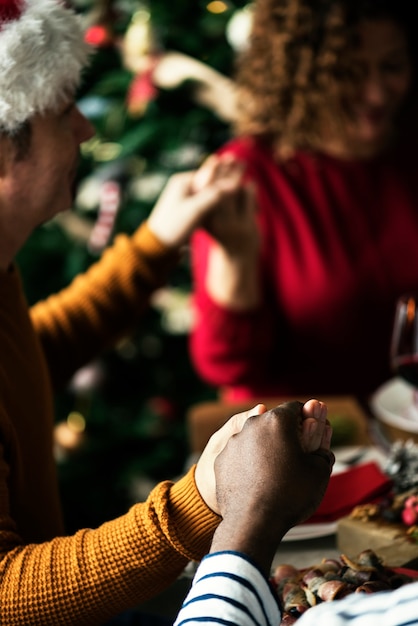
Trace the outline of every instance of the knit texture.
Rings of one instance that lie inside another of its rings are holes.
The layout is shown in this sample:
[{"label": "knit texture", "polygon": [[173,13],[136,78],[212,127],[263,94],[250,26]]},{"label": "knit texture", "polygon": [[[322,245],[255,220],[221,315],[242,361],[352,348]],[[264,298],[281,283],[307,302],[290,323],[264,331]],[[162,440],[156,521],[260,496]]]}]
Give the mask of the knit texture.
[{"label": "knit texture", "polygon": [[34,307],[29,314],[17,272],[0,273],[0,621],[3,626],[77,626],[102,624],[112,617],[158,593],[178,576],[189,560],[199,560],[208,549],[213,531],[220,519],[203,503],[194,481],[194,467],[178,483],[164,482],[155,488],[145,503],[136,504],[124,515],[95,529],[84,529],[71,536],[64,535],[52,449],[53,408],[50,372],[61,382],[73,373],[75,368],[94,357],[102,344],[111,345],[121,334],[120,327],[129,332],[147,305],[149,295],[164,279],[175,258],[152,234],[145,223],[132,238],[120,236],[112,250],[84,276],[80,277],[62,293]]}]

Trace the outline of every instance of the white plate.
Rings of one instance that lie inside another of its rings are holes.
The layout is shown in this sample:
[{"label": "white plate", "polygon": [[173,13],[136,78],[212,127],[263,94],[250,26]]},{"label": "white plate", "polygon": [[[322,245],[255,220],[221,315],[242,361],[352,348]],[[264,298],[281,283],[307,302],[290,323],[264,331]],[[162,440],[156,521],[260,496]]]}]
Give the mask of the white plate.
[{"label": "white plate", "polygon": [[370,402],[371,408],[377,419],[393,427],[412,433],[418,433],[418,408],[413,403],[413,396],[415,388],[400,378],[395,377],[380,387],[372,396]]},{"label": "white plate", "polygon": [[368,451],[368,447],[360,445],[350,446],[339,446],[335,448],[332,448],[335,456],[335,463],[333,467],[333,473],[337,473],[339,471],[343,471],[348,466],[356,464],[361,461]]},{"label": "white plate", "polygon": [[311,524],[301,524],[290,529],[283,538],[282,541],[296,541],[317,538],[327,536],[335,533],[337,528],[337,522],[331,522],[333,523]]}]

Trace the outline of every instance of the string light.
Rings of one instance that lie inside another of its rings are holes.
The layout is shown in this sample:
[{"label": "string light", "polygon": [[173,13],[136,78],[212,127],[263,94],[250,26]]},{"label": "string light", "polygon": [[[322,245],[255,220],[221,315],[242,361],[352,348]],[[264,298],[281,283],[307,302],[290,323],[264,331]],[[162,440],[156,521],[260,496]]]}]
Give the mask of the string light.
[{"label": "string light", "polygon": [[226,3],[220,0],[213,0],[206,7],[208,11],[212,13],[217,14],[223,13],[228,10],[228,7]]},{"label": "string light", "polygon": [[122,150],[122,146],[115,142],[104,142],[98,144],[95,148],[94,152],[94,156],[97,161],[105,162],[106,161],[112,161],[118,157]]},{"label": "string light", "polygon": [[54,454],[57,462],[63,462],[73,453],[77,451],[83,443],[85,439],[86,422],[84,416],[77,411],[73,411],[68,415],[66,420],[55,425],[54,430]]},{"label": "string light", "polygon": [[73,411],[69,414],[67,418],[67,424],[70,430],[77,433],[81,433],[85,430],[86,426],[85,419],[81,413]]}]

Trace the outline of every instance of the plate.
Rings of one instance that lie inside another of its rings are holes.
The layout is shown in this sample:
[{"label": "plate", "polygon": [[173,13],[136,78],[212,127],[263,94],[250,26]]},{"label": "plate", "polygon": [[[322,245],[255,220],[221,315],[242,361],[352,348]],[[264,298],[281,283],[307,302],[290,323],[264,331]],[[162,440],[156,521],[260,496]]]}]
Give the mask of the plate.
[{"label": "plate", "polygon": [[301,524],[290,529],[283,538],[282,541],[297,541],[323,537],[334,534],[337,529],[337,522],[330,522],[332,523],[316,524]]},{"label": "plate", "polygon": [[359,445],[353,446],[338,446],[332,448],[335,458],[335,463],[333,467],[333,473],[337,473],[339,471],[343,471],[348,466],[356,464],[364,457],[368,449],[369,448],[363,445]]},{"label": "plate", "polygon": [[397,376],[380,387],[372,396],[370,402],[371,408],[377,419],[388,426],[395,429],[418,436],[418,407],[414,406],[413,399],[415,388]]}]

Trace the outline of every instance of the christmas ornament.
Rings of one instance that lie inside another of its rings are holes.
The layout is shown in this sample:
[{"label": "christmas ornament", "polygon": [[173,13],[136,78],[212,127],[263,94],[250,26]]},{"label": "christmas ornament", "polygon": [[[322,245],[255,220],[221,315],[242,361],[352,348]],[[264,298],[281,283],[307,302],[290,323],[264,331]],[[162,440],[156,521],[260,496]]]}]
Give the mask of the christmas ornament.
[{"label": "christmas ornament", "polygon": [[86,436],[85,431],[86,426],[84,417],[79,412],[71,412],[66,421],[62,421],[56,424],[54,428],[54,455],[57,462],[61,462],[65,460],[72,454],[79,450],[81,446],[85,443]]},{"label": "christmas ornament", "polygon": [[106,47],[113,44],[113,37],[111,31],[108,26],[101,24],[96,24],[89,27],[86,31],[85,37],[85,41],[89,44],[96,47]]},{"label": "christmas ornament", "polygon": [[142,10],[135,14],[122,42],[121,50],[124,66],[135,75],[131,84],[127,98],[127,107],[130,114],[134,116],[142,116],[145,112],[149,103],[156,99],[159,89],[175,89],[187,81],[192,81],[193,99],[199,104],[211,110],[221,119],[227,122],[232,121],[235,111],[235,93],[233,81],[207,65],[185,54],[175,51],[163,51],[159,45],[153,32],[148,11]]},{"label": "christmas ornament", "polygon": [[113,31],[113,27],[118,17],[118,13],[114,8],[112,0],[100,0],[93,8],[86,17],[86,29],[85,38],[86,42],[98,48],[102,48],[114,45],[115,39]]},{"label": "christmas ornament", "polygon": [[418,523],[418,495],[412,495],[407,497],[404,503],[404,507],[402,513],[402,520],[407,526],[411,526]]},{"label": "christmas ornament", "polygon": [[121,46],[122,58],[125,67],[134,74],[134,76],[127,95],[127,109],[131,115],[137,117],[142,116],[145,112],[149,103],[157,97],[158,91],[154,85],[152,75],[159,55],[155,38],[151,27],[149,11],[142,9],[134,14],[131,23],[126,32]]},{"label": "christmas ornament", "polygon": [[88,246],[89,251],[93,254],[99,254],[108,244],[112,236],[117,214],[121,205],[122,192],[120,184],[114,180],[110,180],[102,183],[101,189],[99,210],[97,219],[90,235]]},{"label": "christmas ornament", "polygon": [[166,183],[167,183],[168,177],[166,172],[148,172],[135,177],[131,182],[129,186],[129,191],[132,197],[139,201],[150,203],[154,203],[157,201],[158,197]]},{"label": "christmas ornament", "polygon": [[149,11],[142,9],[134,14],[122,42],[121,49],[124,64],[127,69],[136,74],[141,73],[153,66],[155,55],[158,55],[158,47],[152,30]]},{"label": "christmas ornament", "polygon": [[79,395],[92,393],[102,385],[104,381],[104,372],[102,364],[98,361],[94,361],[76,371],[71,380],[68,388],[74,393]]},{"label": "christmas ornament", "polygon": [[213,1],[209,3],[206,7],[207,10],[212,13],[216,14],[220,14],[225,12],[228,10],[228,6],[226,3],[219,0],[213,0]]},{"label": "christmas ornament", "polygon": [[130,114],[135,117],[140,117],[145,113],[149,103],[157,98],[158,92],[152,80],[153,70],[154,69],[150,68],[145,71],[135,76],[131,83],[127,96],[127,108]]},{"label": "christmas ornament", "polygon": [[192,305],[190,292],[173,287],[162,287],[153,294],[151,302],[154,307],[161,312],[162,316],[161,322],[164,329],[171,334],[187,334],[190,332],[194,322],[194,314]]},{"label": "christmas ornament", "polygon": [[253,5],[249,4],[242,9],[235,12],[228,23],[226,31],[226,36],[229,43],[235,51],[240,52],[246,48],[249,38],[252,26],[252,15]]},{"label": "christmas ornament", "polygon": [[90,48],[84,40],[84,35],[79,18],[72,10],[66,8],[57,0],[1,0],[0,8],[0,126],[7,131],[12,131],[36,113],[40,113],[58,106],[73,93],[78,84],[81,70],[88,60]]}]

